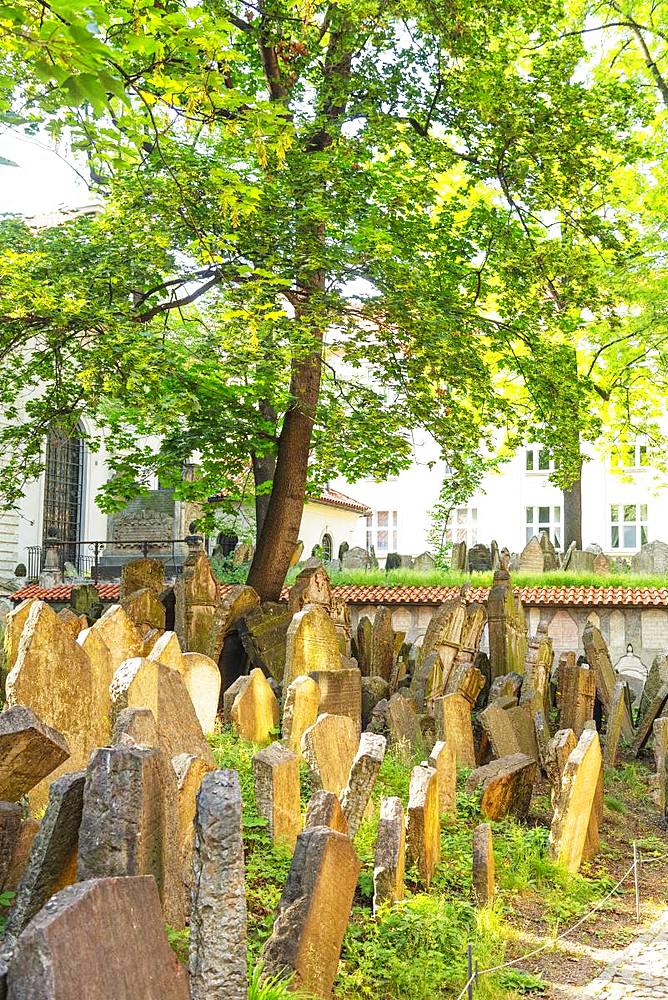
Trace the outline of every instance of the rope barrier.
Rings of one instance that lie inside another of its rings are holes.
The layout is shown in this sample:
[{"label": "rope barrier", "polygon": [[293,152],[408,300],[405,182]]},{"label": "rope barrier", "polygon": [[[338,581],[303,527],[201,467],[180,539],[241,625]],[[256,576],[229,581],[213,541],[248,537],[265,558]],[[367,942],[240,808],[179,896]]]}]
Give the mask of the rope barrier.
[{"label": "rope barrier", "polygon": [[456,1000],[463,1000],[479,975],[491,974],[513,966],[535,956],[548,949],[555,946],[557,942],[564,939],[580,927],[612,897],[631,874],[635,873],[640,861],[635,850],[634,852],[634,861],[616,885],[583,916],[571,927],[554,938],[526,954],[499,965],[484,969],[478,970],[471,975]]}]

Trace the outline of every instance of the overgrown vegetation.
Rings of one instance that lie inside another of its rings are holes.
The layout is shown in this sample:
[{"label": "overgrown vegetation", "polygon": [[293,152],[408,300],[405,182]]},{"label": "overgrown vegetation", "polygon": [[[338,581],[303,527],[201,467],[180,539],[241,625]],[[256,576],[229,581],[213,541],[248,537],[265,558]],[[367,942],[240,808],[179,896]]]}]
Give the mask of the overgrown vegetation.
[{"label": "overgrown vegetation", "polygon": [[[539,901],[551,935],[557,933],[569,921],[580,916],[608,893],[614,881],[605,871],[572,875],[550,860],[547,854],[548,830],[543,826],[525,826],[512,819],[493,824],[497,895],[493,908],[478,910],[472,905],[472,830],[481,820],[478,795],[465,791],[467,772],[460,772],[456,818],[442,818],[442,855],[444,862],[439,866],[429,892],[423,891],[414,872],[406,872],[406,900],[372,916],[374,846],[377,834],[378,816],[364,821],[354,841],[362,866],[350,924],[344,940],[335,994],[339,1000],[439,1000],[456,997],[467,980],[467,947],[470,941],[475,959],[482,970],[502,963],[518,933],[511,919],[519,898]],[[218,766],[238,771],[244,803],[243,834],[246,853],[246,884],[249,918],[249,951],[252,976],[251,995],[257,1000],[278,1000],[284,996],[285,983],[270,983],[262,993],[258,970],[259,951],[271,930],[275,912],[290,865],[290,854],[269,842],[265,821],[256,813],[251,760],[257,749],[226,728],[210,740]],[[484,1000],[515,998],[544,991],[543,979],[514,968],[480,977],[475,996]],[[393,751],[386,754],[373,796],[398,795],[406,806],[410,772],[421,756],[403,756]],[[304,807],[310,793],[306,768],[302,768],[302,798]]]}]

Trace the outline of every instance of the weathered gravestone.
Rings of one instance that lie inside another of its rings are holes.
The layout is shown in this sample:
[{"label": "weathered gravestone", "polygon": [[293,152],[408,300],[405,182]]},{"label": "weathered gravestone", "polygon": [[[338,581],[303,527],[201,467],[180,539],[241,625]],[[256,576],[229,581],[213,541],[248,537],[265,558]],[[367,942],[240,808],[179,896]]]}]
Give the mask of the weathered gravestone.
[{"label": "weathered gravestone", "polygon": [[350,547],[343,555],[342,560],[342,569],[362,569],[367,570],[373,568],[375,560],[368,551],[358,546]]},{"label": "weathered gravestone", "polygon": [[336,629],[327,611],[320,605],[309,605],[294,615],[287,631],[285,669],[283,683],[286,688],[296,677],[316,671],[335,671],[341,669],[341,657]]},{"label": "weathered gravestone", "polygon": [[26,622],[31,609],[36,602],[34,598],[27,598],[14,607],[7,617],[5,624],[4,639],[4,669],[8,675],[14,666],[18,653],[19,642]]},{"label": "weathered gravestone", "polygon": [[597,796],[602,774],[602,759],[598,734],[594,728],[584,730],[575,749],[571,753],[564,769],[560,794],[553,817],[550,835],[550,852],[553,858],[573,872],[578,871],[585,856],[590,823],[597,808]]},{"label": "weathered gravestone", "polygon": [[661,541],[655,541],[642,545],[640,551],[632,557],[631,563],[633,572],[637,574],[664,576],[668,576],[668,544]]},{"label": "weathered gravestone", "polygon": [[332,604],[332,593],[329,578],[324,568],[318,565],[303,570],[299,573],[290,589],[288,604],[290,611],[294,614],[301,610],[307,605],[318,604],[329,610]]},{"label": "weathered gravestone", "polygon": [[320,826],[326,826],[344,834],[348,834],[348,824],[342,809],[338,795],[330,791],[319,790],[315,792],[309,801],[306,812],[304,823],[304,828]]},{"label": "weathered gravestone", "polygon": [[425,552],[415,557],[413,564],[413,569],[419,573],[429,573],[436,569],[436,562],[434,557],[430,552]]},{"label": "weathered gravestone", "polygon": [[274,731],[278,728],[280,712],[277,699],[262,671],[255,667],[251,672],[245,684],[240,689],[234,700],[230,715],[232,724],[235,730],[242,738],[262,745],[270,742]]},{"label": "weathered gravestone", "polygon": [[278,743],[274,743],[253,756],[252,763],[255,788],[255,797],[258,813],[268,821],[269,835],[274,843],[282,843],[293,849],[301,828],[300,786],[298,756]]},{"label": "weathered gravestone", "polygon": [[169,759],[157,748],[118,746],[97,749],[92,756],[86,774],[83,811],[79,835],[78,879],[139,875],[154,875],[160,893],[166,922],[177,928],[185,927],[187,903],[185,888],[187,883],[180,867],[177,809],[178,794],[176,774]]},{"label": "weathered gravestone", "polygon": [[438,738],[447,742],[451,742],[454,748],[458,767],[467,768],[476,767],[471,715],[471,704],[460,694],[449,694],[435,700],[435,708],[436,732]]},{"label": "weathered gravestone", "polygon": [[374,859],[374,884],[373,909],[374,915],[383,903],[391,904],[404,898],[405,893],[404,886],[405,858],[406,853],[404,811],[401,801],[397,796],[381,799],[380,816]]},{"label": "weathered gravestone", "polygon": [[639,726],[632,744],[632,752],[637,756],[651,734],[654,721],[665,711],[666,702],[668,701],[668,683],[664,683],[658,690],[652,702],[648,708]]},{"label": "weathered gravestone", "polygon": [[349,835],[352,839],[356,834],[370,799],[371,793],[384,758],[386,747],[386,739],[380,734],[362,733],[358,750],[352,762],[347,783],[341,794],[341,805],[348,825]]},{"label": "weathered gravestone", "polygon": [[144,647],[142,635],[120,605],[112,605],[104,613],[90,628],[90,632],[102,642],[108,651],[111,662],[111,675],[119,667],[121,663],[128,659],[142,655]]},{"label": "weathered gravestone", "polygon": [[540,533],[539,543],[543,553],[543,572],[552,572],[559,569],[559,560],[554,546],[549,536],[548,532],[544,531]]},{"label": "weathered gravestone", "polygon": [[363,677],[361,679],[361,697],[362,727],[365,728],[369,725],[374,707],[381,701],[389,698],[390,692],[390,686],[382,677]]},{"label": "weathered gravestone", "polygon": [[391,746],[402,748],[410,754],[422,745],[422,735],[419,718],[413,698],[407,693],[399,691],[389,699],[386,715],[389,740]]},{"label": "weathered gravestone", "polygon": [[336,670],[312,671],[309,676],[317,683],[320,693],[318,714],[344,715],[351,718],[355,724],[358,732],[361,732],[361,710],[362,702],[361,685],[362,677],[357,667]]},{"label": "weathered gravestone", "polygon": [[573,730],[578,739],[587,723],[594,718],[594,710],[596,695],[596,677],[594,671],[586,665],[572,665],[562,660],[559,667],[559,681],[560,728]]},{"label": "weathered gravestone", "polygon": [[610,559],[602,553],[598,553],[593,560],[593,571],[595,574],[605,576],[610,574]]},{"label": "weathered gravestone", "polygon": [[196,652],[186,652],[181,655],[181,674],[204,734],[212,733],[215,726],[220,695],[221,683],[221,676],[217,664],[209,657],[204,654]]},{"label": "weathered gravestone", "polygon": [[466,600],[460,597],[443,604],[436,610],[429,621],[422,645],[418,651],[416,668],[420,667],[432,653],[438,653],[442,665],[441,682],[433,687],[433,696],[440,695],[448,678],[457,654],[460,650],[463,632],[467,616]]},{"label": "weathered gravestone", "polygon": [[20,834],[22,811],[19,803],[0,801],[0,893],[3,889]]},{"label": "weathered gravestone", "polygon": [[626,708],[625,695],[625,682],[621,680],[616,683],[614,690],[608,716],[608,721],[604,754],[604,762],[607,767],[615,767],[619,742],[621,735],[622,719]]},{"label": "weathered gravestone", "polygon": [[420,663],[416,665],[411,681],[410,688],[418,711],[423,712],[433,708],[434,699],[444,694],[444,666],[439,651],[433,651]]},{"label": "weathered gravestone", "polygon": [[41,601],[35,601],[29,611],[21,638],[17,659],[5,683],[8,707],[22,705],[32,710],[43,723],[59,731],[66,740],[70,756],[29,792],[32,809],[40,808],[46,801],[49,781],[63,773],[85,767],[91,750],[109,739],[109,722],[96,715],[97,701],[89,657],[64,629],[52,609]]},{"label": "weathered gravestone", "polygon": [[24,873],[18,885],[14,903],[7,920],[6,935],[13,937],[20,933],[55,892],[75,881],[79,830],[82,816],[84,784],[85,776],[83,772],[73,772],[56,779],[50,786],[47,807],[38,832],[34,839]]},{"label": "weathered gravestone", "polygon": [[282,724],[282,736],[290,748],[296,753],[301,754],[301,739],[305,730],[315,723],[319,714],[320,698],[320,689],[314,678],[302,675],[293,680],[287,689],[283,711]]},{"label": "weathered gravestone", "polygon": [[492,833],[491,826],[485,822],[475,828],[473,834],[473,849],[472,878],[474,902],[481,907],[489,906],[494,902],[495,880],[495,872]]},{"label": "weathered gravestone", "polygon": [[515,599],[509,573],[502,569],[494,574],[494,582],[489,594],[487,608],[491,675],[492,681],[498,677],[512,672],[522,674],[524,670],[527,644],[527,631],[523,608],[519,599]]},{"label": "weathered gravestone", "polygon": [[471,653],[462,651],[458,653],[444,689],[444,694],[461,694],[469,703],[473,707],[485,684],[485,679],[483,675],[474,664]]},{"label": "weathered gravestone", "polygon": [[657,694],[662,684],[668,683],[668,660],[664,654],[658,654],[653,660],[641,696],[638,714],[638,724],[640,724]]},{"label": "weathered gravestone", "polygon": [[493,821],[502,819],[509,814],[524,818],[529,810],[534,783],[537,777],[537,764],[532,758],[522,753],[516,753],[494,761],[473,771],[467,781],[467,790],[473,791],[482,785],[481,813]]},{"label": "weathered gravestone", "polygon": [[315,723],[304,732],[302,739],[302,754],[311,769],[315,789],[335,792],[338,796],[346,785],[352,763],[358,748],[358,736],[356,727],[349,717],[321,714]]},{"label": "weathered gravestone", "polygon": [[452,547],[450,565],[452,571],[461,572],[466,571],[467,563],[467,543],[463,541],[461,542],[455,542]]},{"label": "weathered gravestone", "polygon": [[505,702],[508,698],[516,705],[519,699],[523,682],[523,677],[515,672],[497,677],[492,683],[490,687],[489,696],[488,700],[490,704],[502,700]]},{"label": "weathered gravestone", "polygon": [[544,768],[551,786],[551,806],[555,808],[561,792],[562,777],[568,758],[577,745],[577,737],[572,729],[563,729],[558,731],[548,743],[544,760]]},{"label": "weathered gravestone", "polygon": [[[253,588],[243,585],[228,588],[220,599],[215,609],[211,628],[210,647],[207,654],[217,663],[221,674],[221,687],[226,688],[241,674],[246,673],[249,654],[242,640],[241,624],[245,616],[251,616],[259,607],[259,596]],[[291,616],[284,605],[275,605],[281,612],[285,620],[285,628],[281,633],[281,640],[277,652],[280,656],[280,668],[277,674],[251,656],[251,661],[254,666],[259,666],[275,677],[282,678],[285,654],[285,632]],[[256,652],[260,651],[254,646],[249,632],[249,646]]]},{"label": "weathered gravestone", "polygon": [[116,717],[112,733],[111,746],[132,746],[159,747],[160,743],[159,735],[153,714],[150,709],[134,708],[128,708],[121,711]]},{"label": "weathered gravestone", "polygon": [[656,804],[661,814],[664,815],[666,810],[666,783],[667,779],[666,766],[668,750],[668,718],[662,717],[655,720],[653,727],[653,750],[656,768],[654,795]]},{"label": "weathered gravestone", "polygon": [[158,662],[180,673],[182,668],[182,652],[180,643],[175,632],[171,631],[165,631],[154,641],[150,648],[146,658],[152,661]]},{"label": "weathered gravestone", "polygon": [[201,548],[190,550],[174,588],[176,602],[175,629],[183,649],[210,655],[214,618],[218,602],[218,584],[213,575],[208,557]]},{"label": "weathered gravestone", "polygon": [[180,861],[180,874],[187,891],[186,899],[189,913],[190,894],[192,886],[196,804],[197,796],[204,776],[213,769],[210,764],[193,755],[181,754],[173,758],[171,762],[176,775],[177,785],[177,821],[178,853]]},{"label": "weathered gravestone", "polygon": [[395,635],[392,623],[392,614],[389,608],[383,607],[378,607],[373,618],[371,639],[370,676],[379,676],[389,682],[391,678],[394,661],[394,653]]},{"label": "weathered gravestone", "polygon": [[372,652],[373,642],[373,625],[371,619],[366,615],[362,615],[359,620],[357,627],[355,648],[359,666],[363,676],[371,676],[371,671]]},{"label": "weathered gravestone", "polygon": [[242,798],[237,772],[220,770],[207,774],[202,781],[197,803],[189,964],[192,1000],[245,1000],[247,993],[247,941],[244,855],[242,835]]},{"label": "weathered gravestone", "polygon": [[262,951],[265,976],[286,975],[293,973],[292,987],[326,1000],[330,997],[339,959],[342,941],[349,920],[360,864],[349,838],[327,827],[313,827],[305,830],[299,835],[289,875],[279,903],[273,930]]},{"label": "weathered gravestone", "polygon": [[146,558],[141,558],[130,561],[123,566],[121,573],[120,596],[121,602],[136,592],[147,589],[157,597],[165,591],[166,587],[163,561]]},{"label": "weathered gravestone", "polygon": [[492,557],[490,549],[481,542],[471,547],[468,554],[468,568],[469,572],[488,572],[492,570]]},{"label": "weathered gravestone", "polygon": [[519,565],[519,572],[529,574],[542,574],[544,570],[544,552],[538,537],[533,536],[526,545],[520,554]]},{"label": "weathered gravestone", "polygon": [[65,607],[56,614],[61,623],[75,640],[82,630],[88,626],[88,622],[85,616],[77,616],[71,608]]},{"label": "weathered gravestone", "polygon": [[0,713],[0,800],[16,802],[68,759],[69,753],[66,741],[60,733],[40,721],[33,711],[21,705],[16,705]]},{"label": "weathered gravestone", "polygon": [[429,756],[428,765],[436,770],[437,774],[439,801],[439,812],[441,816],[447,814],[454,815],[456,811],[456,784],[457,780],[456,755],[454,744],[450,741],[439,740],[434,745]]},{"label": "weathered gravestone", "polygon": [[545,718],[549,718],[550,704],[550,696],[549,685],[554,655],[552,648],[552,642],[547,633],[547,626],[540,622],[536,636],[529,637],[524,670],[524,684],[521,701],[525,700],[524,695],[526,691],[532,691],[535,695],[534,708],[543,712]]},{"label": "weathered gravestone", "polygon": [[[617,678],[612,665],[607,647],[598,628],[588,623],[583,634],[583,643],[588,662],[595,675],[597,693],[605,712],[609,716],[612,704],[612,699]],[[621,726],[622,734],[628,741],[633,740],[634,732],[630,713],[625,705],[622,714]]]},{"label": "weathered gravestone", "polygon": [[144,636],[149,629],[163,630],[166,626],[166,612],[165,608],[154,591],[144,587],[144,589],[134,591],[131,595],[121,599],[121,606],[130,619]]},{"label": "weathered gravestone", "polygon": [[[40,822],[30,817],[21,822],[10,856],[6,859],[7,863],[4,878],[0,883],[0,892],[9,892],[16,893],[17,888],[24,874],[35,837],[40,827]],[[12,806],[19,806],[15,802]]]},{"label": "weathered gravestone", "polygon": [[126,708],[149,708],[153,714],[159,736],[160,745],[169,759],[181,753],[194,754],[213,764],[213,757],[180,674],[161,663],[138,657],[124,662],[115,673],[111,685],[112,712],[115,719],[119,712]]},{"label": "weathered gravestone", "polygon": [[8,967],[6,1000],[108,1000],[112,997],[148,1000],[191,1000],[187,974],[169,945],[165,933],[158,895],[153,878],[138,877],[98,879],[69,886],[57,894],[32,922],[19,938]]},{"label": "weathered gravestone", "polygon": [[422,880],[427,888],[431,883],[435,869],[440,859],[440,831],[438,778],[436,770],[430,767],[419,765],[413,769],[410,780],[407,816],[406,846],[408,863],[416,865]]}]

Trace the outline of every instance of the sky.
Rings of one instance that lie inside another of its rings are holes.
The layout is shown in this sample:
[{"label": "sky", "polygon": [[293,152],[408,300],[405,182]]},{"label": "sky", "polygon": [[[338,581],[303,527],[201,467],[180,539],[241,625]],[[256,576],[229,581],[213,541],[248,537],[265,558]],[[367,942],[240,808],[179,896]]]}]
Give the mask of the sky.
[{"label": "sky", "polygon": [[73,207],[89,201],[90,195],[86,186],[69,164],[50,149],[46,141],[38,137],[26,136],[10,130],[0,132],[0,156],[16,163],[16,167],[0,166],[0,213],[17,212],[28,216],[52,211],[63,205]]}]

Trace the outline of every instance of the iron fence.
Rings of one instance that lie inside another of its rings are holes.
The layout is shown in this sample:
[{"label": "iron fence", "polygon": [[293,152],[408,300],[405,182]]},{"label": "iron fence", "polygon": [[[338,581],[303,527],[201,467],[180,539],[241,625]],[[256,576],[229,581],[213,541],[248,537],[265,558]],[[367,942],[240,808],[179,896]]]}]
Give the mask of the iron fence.
[{"label": "iron fence", "polygon": [[150,556],[167,562],[171,561],[177,576],[182,570],[182,562],[177,547],[192,544],[194,537],[198,538],[203,544],[204,550],[209,554],[211,540],[207,537],[193,536],[183,539],[142,539],[125,542],[96,540],[61,541],[56,539],[49,539],[47,544],[28,546],[25,551],[26,576],[29,581],[36,581],[45,565],[47,551],[51,548],[56,550],[58,567],[67,578],[89,579],[96,584],[100,578],[101,558],[107,549],[114,552],[132,551],[146,558]]}]

